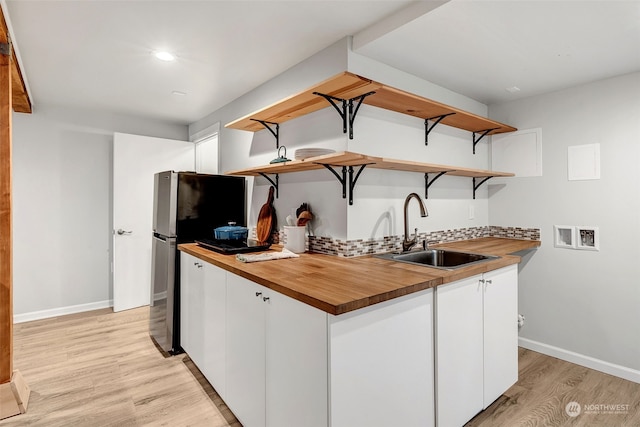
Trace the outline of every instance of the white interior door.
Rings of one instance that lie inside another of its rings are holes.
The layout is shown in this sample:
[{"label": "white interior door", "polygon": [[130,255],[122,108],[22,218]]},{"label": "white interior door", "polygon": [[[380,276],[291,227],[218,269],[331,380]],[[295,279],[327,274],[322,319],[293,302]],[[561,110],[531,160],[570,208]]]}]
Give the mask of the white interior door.
[{"label": "white interior door", "polygon": [[195,150],[196,172],[200,173],[217,174],[219,173],[218,162],[219,151],[218,144],[218,135],[216,134],[209,138],[195,143]]},{"label": "white interior door", "polygon": [[195,167],[195,159],[194,144],[186,141],[179,141],[135,135],[114,133],[113,156],[113,250],[112,254],[114,311],[120,311],[150,304],[151,257],[154,174],[164,170],[185,171],[193,171]]}]

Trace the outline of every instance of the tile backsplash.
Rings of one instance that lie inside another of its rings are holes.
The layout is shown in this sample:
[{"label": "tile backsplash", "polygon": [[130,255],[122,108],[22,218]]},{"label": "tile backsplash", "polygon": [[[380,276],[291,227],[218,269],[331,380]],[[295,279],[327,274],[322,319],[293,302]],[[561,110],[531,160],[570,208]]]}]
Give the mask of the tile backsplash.
[{"label": "tile backsplash", "polygon": [[[348,257],[353,257],[401,250],[403,236],[387,236],[380,238],[349,240],[334,239],[329,237],[308,236],[308,251],[313,252]],[[437,231],[426,233],[419,233],[418,238],[420,243],[425,240],[430,243],[441,243],[485,237],[499,237],[529,240],[540,240],[540,230],[532,228],[487,226]]]}]

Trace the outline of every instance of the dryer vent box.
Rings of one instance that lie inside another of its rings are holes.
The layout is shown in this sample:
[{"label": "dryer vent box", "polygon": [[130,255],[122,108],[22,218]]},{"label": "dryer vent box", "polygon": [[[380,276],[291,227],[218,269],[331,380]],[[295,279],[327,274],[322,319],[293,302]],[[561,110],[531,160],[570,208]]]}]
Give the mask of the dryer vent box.
[{"label": "dryer vent box", "polygon": [[576,249],[575,234],[575,228],[572,226],[554,225],[554,247]]}]

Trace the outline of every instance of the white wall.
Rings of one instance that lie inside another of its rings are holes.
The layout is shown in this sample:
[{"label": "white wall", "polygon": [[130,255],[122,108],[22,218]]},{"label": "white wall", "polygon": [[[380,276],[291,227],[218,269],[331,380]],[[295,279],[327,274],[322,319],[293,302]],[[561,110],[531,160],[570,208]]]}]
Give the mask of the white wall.
[{"label": "white wall", "polygon": [[[606,363],[634,369],[636,381],[640,381],[640,244],[640,72],[561,91],[508,103],[490,106],[491,117],[522,129],[542,127],[543,177],[509,179],[507,186],[495,186],[490,188],[489,218],[492,224],[541,227],[543,245],[521,265],[520,278],[519,311],[527,317],[520,336],[529,344],[551,353],[555,351],[566,357],[571,352]],[[601,147],[601,179],[590,181],[567,181],[567,146],[598,143]],[[553,248],[553,224],[596,226],[600,229],[600,252]],[[594,362],[575,356],[581,362],[588,364]]]},{"label": "white wall", "polygon": [[[250,132],[224,128],[225,124],[301,91],[317,83],[344,71],[347,63],[347,40],[343,39],[244,95],[231,103],[189,126],[190,136],[215,123],[220,122],[220,173],[269,163],[273,159],[277,157],[275,139],[269,131]],[[335,191],[326,189],[337,185],[329,172],[318,174],[293,173],[280,176],[280,197],[274,201],[279,227],[283,226],[285,217],[303,202],[311,202],[313,210],[323,219],[318,221],[318,230],[324,234],[344,238],[346,234],[346,219],[344,204]],[[301,147],[320,146],[342,151],[347,147],[339,124],[333,120],[335,112],[325,109],[300,119],[287,122],[280,126],[280,143],[288,148],[287,157],[292,159],[296,149]],[[266,200],[270,184],[262,176],[248,181],[248,226],[255,226],[260,209]],[[332,215],[341,211],[342,215]]]},{"label": "white wall", "polygon": [[[348,221],[348,236],[350,240],[403,234],[403,212],[404,200],[409,193],[415,192],[422,197],[429,214],[427,218],[420,218],[418,204],[412,200],[409,210],[409,232],[418,227],[420,232],[426,232],[488,225],[488,210],[487,187],[483,186],[477,191],[477,198],[473,201],[472,178],[448,176],[440,177],[429,189],[429,199],[424,199],[425,192],[424,173],[402,172],[365,168],[355,188],[354,204],[347,209]],[[386,158],[484,169],[488,169],[488,143],[480,142],[475,149],[477,154],[473,154],[471,133],[442,125],[436,126],[429,136],[429,146],[424,145],[424,120],[364,105],[361,109],[354,125],[354,139],[348,142],[348,150]],[[474,219],[469,220],[469,206],[474,206]]]},{"label": "white wall", "polygon": [[107,304],[113,298],[109,282],[110,272],[111,219],[111,160],[113,133],[120,132],[187,140],[187,127],[116,114],[59,108],[52,106],[36,106],[32,115],[13,113],[13,194],[14,208],[13,245],[14,314],[19,318],[41,311],[41,315],[54,314],[66,307]]},{"label": "white wall", "polygon": [[[437,125],[429,135],[429,145],[425,146],[424,139],[425,127],[422,119],[369,106],[363,104],[355,121],[353,140],[348,140],[348,150],[387,158],[483,169],[489,169],[487,140],[478,144],[475,156],[472,149],[472,133],[443,125]],[[356,185],[354,204],[347,211],[348,219],[347,226],[349,240],[394,235],[402,235],[404,226],[403,213],[404,200],[409,193],[415,192],[423,198],[425,193],[424,175],[418,173],[365,169]],[[418,227],[420,232],[425,232],[488,225],[487,187],[483,186],[477,193],[477,198],[473,201],[472,178],[443,176],[429,188],[429,198],[424,201],[429,213],[427,218],[420,218],[417,202],[412,201],[409,210],[409,232]],[[481,115],[487,116],[487,107],[469,98],[354,52],[350,50],[348,70],[352,72],[387,85]],[[473,205],[474,219],[469,219],[469,207]]]}]

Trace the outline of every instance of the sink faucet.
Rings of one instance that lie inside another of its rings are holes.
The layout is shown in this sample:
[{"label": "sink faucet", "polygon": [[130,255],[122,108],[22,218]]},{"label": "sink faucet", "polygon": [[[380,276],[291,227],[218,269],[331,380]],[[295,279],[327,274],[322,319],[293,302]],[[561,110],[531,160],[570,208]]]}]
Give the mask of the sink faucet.
[{"label": "sink faucet", "polygon": [[403,252],[410,250],[417,242],[418,234],[418,230],[419,229],[415,228],[415,234],[413,238],[409,239],[408,216],[408,206],[411,199],[414,198],[419,202],[419,205],[421,217],[427,217],[428,213],[423,202],[418,194],[414,193],[410,193],[406,198],[404,204],[404,238],[402,244]]}]

